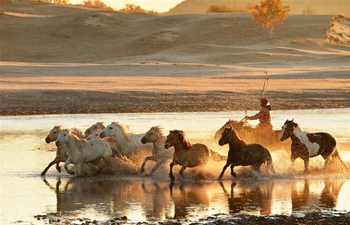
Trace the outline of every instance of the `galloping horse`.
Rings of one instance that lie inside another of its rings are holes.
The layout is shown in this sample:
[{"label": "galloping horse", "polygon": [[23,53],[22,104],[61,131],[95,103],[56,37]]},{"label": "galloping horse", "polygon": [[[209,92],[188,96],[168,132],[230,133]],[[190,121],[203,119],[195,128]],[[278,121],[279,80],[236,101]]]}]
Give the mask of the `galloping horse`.
[{"label": "galloping horse", "polygon": [[151,150],[154,146],[150,143],[146,144],[143,145],[141,142],[141,138],[146,134],[135,134],[131,133],[128,126],[121,124],[117,122],[113,122],[103,129],[100,135],[101,139],[102,138],[110,136],[114,137],[114,138],[116,142],[116,147],[119,152],[123,155],[129,157],[134,153]]},{"label": "galloping horse", "polygon": [[67,152],[68,158],[65,163],[64,166],[68,173],[73,174],[75,173],[68,169],[68,164],[72,163],[78,165],[78,170],[77,175],[80,176],[83,174],[82,167],[84,163],[92,162],[102,158],[107,162],[112,153],[111,147],[105,140],[101,139],[94,139],[90,140],[80,139],[76,136],[68,129],[65,129],[60,132],[58,137],[55,143],[57,147],[63,145],[67,145]]},{"label": "galloping horse", "polygon": [[184,170],[188,167],[192,167],[205,166],[211,156],[215,161],[219,161],[226,160],[226,157],[221,156],[220,154],[214,151],[209,149],[206,145],[198,143],[193,145],[185,139],[185,133],[180,130],[172,130],[169,134],[164,145],[165,148],[167,149],[174,146],[175,152],[174,150],[173,160],[170,165],[170,171],[169,175],[172,181],[176,180],[172,171],[174,165],[183,165],[179,173],[182,177]]},{"label": "galloping horse", "polygon": [[97,130],[102,130],[106,127],[105,126],[104,122],[98,122],[92,125],[88,128],[86,129],[84,133],[86,136],[90,135]]},{"label": "galloping horse", "polygon": [[[112,157],[116,156],[120,158],[122,157],[121,153],[114,147],[112,146],[115,146],[115,141],[113,142],[111,142],[110,138],[108,137],[103,139],[109,142],[107,143],[111,145],[112,153]],[[86,140],[99,139],[101,139],[100,135],[102,132],[102,130],[98,129],[97,129],[88,136],[87,135]]]},{"label": "galloping horse", "polygon": [[[42,171],[41,176],[44,176],[48,170],[52,165],[56,164],[56,170],[61,173],[61,169],[59,165],[60,162],[64,162],[66,161],[68,157],[67,154],[67,150],[64,145],[60,147],[57,147],[56,154],[56,156],[53,161],[50,162],[46,168]],[[55,125],[49,132],[49,133],[45,139],[46,143],[50,143],[56,141],[60,132],[64,129],[63,128],[61,125]],[[72,128],[72,132],[77,136],[80,138],[85,138],[81,131],[75,128]]]},{"label": "galloping horse", "polygon": [[166,138],[163,134],[161,128],[158,127],[160,126],[155,126],[150,128],[142,138],[141,141],[144,144],[149,143],[153,143],[153,147],[152,154],[151,156],[145,157],[144,161],[142,164],[141,169],[141,173],[143,173],[147,161],[150,160],[157,162],[155,166],[151,169],[151,174],[153,174],[159,166],[167,161],[172,158],[173,153],[174,152],[164,148],[164,143],[165,145]]},{"label": "galloping horse", "polygon": [[[96,131],[100,130],[100,134],[105,127],[105,126],[104,122],[98,122],[92,125],[88,128],[86,129],[84,133],[87,137],[88,138],[92,138],[92,136],[90,135],[95,134],[95,135],[97,134]],[[105,137],[104,139],[111,145],[112,149],[116,147],[116,142],[114,138],[115,137]]]},{"label": "galloping horse", "polygon": [[251,165],[254,170],[259,170],[262,164],[266,162],[268,167],[270,171],[274,171],[272,164],[272,160],[271,156],[269,152],[266,148],[259,144],[247,144],[238,137],[234,129],[230,128],[225,128],[219,141],[219,145],[222,146],[229,143],[229,149],[227,161],[218,179],[222,179],[224,173],[227,167],[231,165],[231,175],[235,177],[237,176],[233,170],[235,166],[246,166]]},{"label": "galloping horse", "polygon": [[215,138],[217,139],[222,136],[221,135],[225,128],[233,128],[239,135],[245,142],[250,143],[257,143],[261,144],[270,148],[278,148],[282,147],[283,148],[288,149],[291,143],[292,142],[285,143],[281,145],[281,143],[279,140],[279,136],[281,132],[281,130],[273,130],[271,134],[269,139],[267,139],[261,134],[259,130],[257,130],[254,128],[245,120],[244,119],[240,121],[229,119],[215,134]]},{"label": "galloping horse", "polygon": [[328,133],[323,132],[311,133],[306,132],[301,130],[301,129],[297,123],[293,122],[293,120],[286,120],[282,128],[282,131],[280,135],[280,140],[283,141],[290,137],[292,141],[291,148],[291,160],[293,165],[295,159],[300,158],[304,160],[304,172],[308,172],[309,162],[309,158],[314,157],[320,155],[324,158],[325,162],[325,167],[328,165],[332,156],[332,159],[338,158],[341,163],[342,163],[346,169],[347,167],[341,159],[339,153],[337,149],[337,145],[336,141],[333,136]]}]

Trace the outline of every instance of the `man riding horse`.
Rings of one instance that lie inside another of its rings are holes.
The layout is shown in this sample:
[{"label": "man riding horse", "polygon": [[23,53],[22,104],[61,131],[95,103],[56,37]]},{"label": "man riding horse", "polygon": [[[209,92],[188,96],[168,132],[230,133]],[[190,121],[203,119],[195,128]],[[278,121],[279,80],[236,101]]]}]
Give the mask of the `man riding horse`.
[{"label": "man riding horse", "polygon": [[255,120],[259,119],[259,123],[256,127],[257,131],[259,131],[260,135],[266,140],[267,140],[271,139],[271,135],[273,131],[273,128],[271,122],[271,118],[270,114],[271,108],[270,104],[267,98],[263,97],[260,101],[260,105],[261,107],[259,112],[253,116],[245,116],[245,119],[248,120]]}]

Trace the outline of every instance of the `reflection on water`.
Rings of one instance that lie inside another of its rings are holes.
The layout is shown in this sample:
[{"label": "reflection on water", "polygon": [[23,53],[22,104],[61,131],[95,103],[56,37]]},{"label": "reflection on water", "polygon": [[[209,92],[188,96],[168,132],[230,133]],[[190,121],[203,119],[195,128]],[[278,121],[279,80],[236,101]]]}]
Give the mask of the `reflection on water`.
[{"label": "reflection on water", "polygon": [[[297,212],[304,212],[324,210],[336,210],[338,201],[343,201],[346,205],[349,199],[347,191],[350,186],[350,181],[341,179],[337,180],[320,179],[284,180],[258,180],[240,179],[233,181],[226,180],[222,181],[198,182],[187,181],[174,183],[161,181],[155,181],[150,178],[140,179],[114,179],[109,177],[87,178],[49,177],[40,181],[36,186],[37,190],[30,191],[39,199],[45,197],[40,194],[41,190],[50,191],[54,201],[49,201],[45,213],[62,212],[69,212],[76,217],[104,220],[126,216],[130,222],[151,221],[163,221],[171,219],[186,219],[192,221],[197,221],[210,215],[223,214],[232,215],[241,214],[264,215],[273,215],[277,214],[290,215]],[[350,211],[350,205],[344,206],[340,210]],[[27,202],[26,206],[31,205],[36,208],[35,202]],[[7,216],[5,215],[1,222],[9,222]],[[8,181],[5,176],[4,182]],[[40,214],[45,212],[36,212]]]},{"label": "reflection on water", "polygon": [[[289,150],[280,149],[271,153],[276,173],[271,175],[264,173],[258,174],[247,167],[237,167],[238,179],[233,179],[228,172],[221,183],[216,180],[225,162],[210,162],[203,170],[187,169],[184,180],[178,175],[179,167],[174,167],[176,179],[175,183],[171,183],[168,175],[169,163],[160,167],[153,176],[130,175],[104,176],[77,178],[72,177],[65,172],[59,173],[52,167],[45,178],[40,177],[40,173],[55,156],[55,144],[46,144],[44,139],[50,129],[56,124],[61,124],[67,127],[76,127],[82,130],[99,121],[118,121],[130,125],[132,131],[139,133],[145,132],[152,126],[160,125],[166,131],[172,129],[182,129],[187,132],[189,140],[195,140],[203,143],[223,154],[227,153],[227,146],[220,147],[212,136],[229,119],[241,119],[243,112],[226,112],[228,113],[138,114],[112,114],[90,115],[59,115],[19,117],[2,117],[0,141],[1,153],[1,224],[43,224],[34,218],[34,215],[61,212],[69,213],[74,217],[83,217],[100,220],[104,220],[126,216],[131,222],[163,221],[170,219],[185,219],[189,221],[197,221],[208,216],[221,214],[230,215],[242,214],[263,215],[289,215],[299,212],[327,210],[350,211],[350,193],[350,172],[335,169],[328,171],[323,170],[324,161],[321,157],[312,158],[310,162],[310,174],[302,174],[303,163],[297,160],[290,171]],[[350,165],[350,126],[349,109],[337,110],[275,111],[273,115],[274,127],[278,128],[283,124],[285,119],[295,119],[303,129],[312,132],[321,130],[333,134],[341,144],[340,155],[348,166]],[[146,170],[155,165],[150,163]]]}]

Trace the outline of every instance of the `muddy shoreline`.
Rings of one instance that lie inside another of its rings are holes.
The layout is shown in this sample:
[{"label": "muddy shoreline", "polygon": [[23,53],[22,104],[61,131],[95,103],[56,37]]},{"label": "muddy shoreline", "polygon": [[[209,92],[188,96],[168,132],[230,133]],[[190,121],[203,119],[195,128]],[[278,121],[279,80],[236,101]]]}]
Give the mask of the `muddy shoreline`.
[{"label": "muddy shoreline", "polygon": [[184,220],[169,219],[168,221],[158,222],[154,223],[150,222],[130,222],[127,217],[117,218],[113,218],[106,221],[100,221],[87,218],[76,218],[63,215],[60,213],[55,213],[44,215],[38,215],[34,216],[38,221],[42,221],[46,223],[63,224],[70,224],[76,222],[83,224],[104,224],[108,225],[123,224],[166,224],[170,225],[191,224],[220,224],[224,225],[229,224],[259,225],[286,224],[291,225],[298,224],[302,225],[325,224],[333,224],[346,225],[350,219],[350,212],[335,214],[337,215],[332,214],[317,212],[313,212],[311,213],[302,213],[299,215],[286,216],[282,215],[262,216],[240,215],[231,215],[231,216],[222,214],[210,216],[197,222],[191,222]]},{"label": "muddy shoreline", "polygon": [[[87,114],[110,113],[143,113],[166,112],[212,112],[246,110],[259,110],[257,97],[259,93],[253,91],[249,93],[222,91],[210,91],[202,92],[198,91],[188,92],[174,92],[124,91],[110,92],[67,90],[42,90],[2,90],[0,94],[1,103],[0,108],[0,116],[29,115],[58,114]],[[269,96],[273,110],[319,109],[330,108],[350,108],[350,98],[348,94],[345,90],[321,90],[318,92],[292,93],[285,91],[270,91]]]}]

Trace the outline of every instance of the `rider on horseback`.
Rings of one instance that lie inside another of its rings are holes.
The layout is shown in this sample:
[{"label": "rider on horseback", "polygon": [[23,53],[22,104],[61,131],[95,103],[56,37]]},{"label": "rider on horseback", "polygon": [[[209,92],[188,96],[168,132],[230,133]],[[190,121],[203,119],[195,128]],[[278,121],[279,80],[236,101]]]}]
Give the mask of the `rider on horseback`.
[{"label": "rider on horseback", "polygon": [[260,105],[261,107],[259,112],[253,116],[245,116],[245,119],[248,120],[254,120],[259,119],[259,123],[256,127],[257,130],[260,130],[260,132],[263,136],[265,138],[269,140],[272,132],[271,116],[270,115],[271,107],[267,98],[263,97],[260,101]]}]

